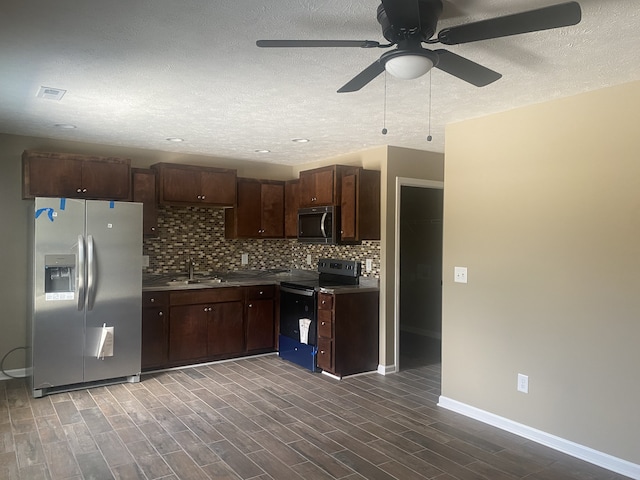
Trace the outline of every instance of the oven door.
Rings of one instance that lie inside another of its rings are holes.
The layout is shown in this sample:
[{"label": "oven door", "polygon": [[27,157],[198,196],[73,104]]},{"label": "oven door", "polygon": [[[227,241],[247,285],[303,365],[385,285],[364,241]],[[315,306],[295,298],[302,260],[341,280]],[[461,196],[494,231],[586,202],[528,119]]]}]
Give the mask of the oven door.
[{"label": "oven door", "polygon": [[290,285],[280,285],[280,334],[290,338],[298,342],[300,341],[300,319],[305,318],[310,320],[307,344],[315,346],[317,337],[316,304],[316,293],[314,289],[307,287],[297,287]]}]

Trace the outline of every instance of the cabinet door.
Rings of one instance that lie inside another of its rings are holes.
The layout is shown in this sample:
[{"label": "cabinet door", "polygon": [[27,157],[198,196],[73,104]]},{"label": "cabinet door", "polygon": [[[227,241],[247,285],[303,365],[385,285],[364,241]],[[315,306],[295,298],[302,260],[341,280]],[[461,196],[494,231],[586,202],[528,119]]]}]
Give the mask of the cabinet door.
[{"label": "cabinet door", "polygon": [[181,361],[202,358],[207,356],[207,321],[209,313],[208,309],[209,305],[198,304],[196,305],[190,305],[171,307],[170,316],[169,341],[169,357],[171,361]]},{"label": "cabinet door", "polygon": [[78,197],[81,192],[82,172],[81,161],[67,158],[52,158],[34,154],[23,157],[23,198],[44,197]]},{"label": "cabinet door", "polygon": [[261,185],[258,181],[246,180],[239,180],[237,186],[237,205],[234,209],[234,220],[236,223],[236,231],[235,233],[237,237],[259,237],[261,228]]},{"label": "cabinet door", "polygon": [[160,176],[162,195],[163,202],[170,202],[195,203],[199,202],[200,190],[200,172],[195,170],[166,167],[162,169]]},{"label": "cabinet door", "polygon": [[275,184],[265,183],[261,185],[261,204],[262,208],[261,217],[261,237],[282,238],[284,235],[284,184]]},{"label": "cabinet door", "polygon": [[208,355],[212,356],[228,354],[238,354],[244,352],[244,327],[242,302],[225,302],[212,304],[209,314],[206,336],[204,338],[208,344]]},{"label": "cabinet door", "polygon": [[167,317],[166,310],[162,307],[144,307],[142,311],[142,341],[141,366],[143,369],[147,368],[165,366],[168,360],[168,338]]},{"label": "cabinet door", "polygon": [[299,175],[299,201],[300,207],[309,207],[315,205],[314,201],[315,197],[315,176],[313,172],[302,171]]},{"label": "cabinet door", "polygon": [[249,300],[247,306],[247,351],[262,349],[274,349],[275,343],[274,301],[270,299],[264,299],[260,300]]},{"label": "cabinet door", "polygon": [[155,174],[152,170],[142,169],[132,169],[132,198],[134,202],[139,202],[143,204],[143,233],[146,235],[157,235],[157,218],[156,193],[156,179]]},{"label": "cabinet door", "polygon": [[99,199],[128,200],[130,192],[130,168],[129,164],[116,161],[92,160],[86,160],[82,162],[82,190],[84,198]]},{"label": "cabinet door", "polygon": [[200,184],[201,202],[205,204],[227,206],[232,206],[236,204],[236,175],[235,171],[221,171],[219,172],[205,171],[200,172]]},{"label": "cabinet door", "polygon": [[299,180],[294,180],[285,182],[284,199],[284,208],[285,212],[284,227],[284,236],[287,238],[296,238],[298,234],[298,211],[300,207],[300,184]]},{"label": "cabinet door", "polygon": [[331,373],[334,373],[333,348],[333,342],[331,339],[323,338],[318,338],[317,363],[318,368],[325,370]]},{"label": "cabinet door", "polygon": [[315,199],[314,205],[333,205],[335,201],[334,169],[328,169],[326,170],[315,172]]},{"label": "cabinet door", "polygon": [[357,202],[357,174],[343,175],[341,187],[341,211],[340,209],[341,221],[340,226],[341,230],[340,239],[343,241],[349,241],[358,240],[357,235],[357,228],[356,224],[357,220],[356,212]]}]

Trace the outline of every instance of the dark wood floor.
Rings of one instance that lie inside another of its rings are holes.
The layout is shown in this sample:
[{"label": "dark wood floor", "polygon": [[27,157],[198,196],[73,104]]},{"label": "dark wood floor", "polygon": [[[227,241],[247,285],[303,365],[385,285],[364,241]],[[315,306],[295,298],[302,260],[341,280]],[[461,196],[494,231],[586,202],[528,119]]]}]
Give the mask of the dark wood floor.
[{"label": "dark wood floor", "polygon": [[367,374],[339,381],[303,370],[272,355],[144,376],[142,383],[115,385],[31,399],[23,379],[0,382],[0,479],[208,479],[350,479],[393,479],[484,480],[618,479],[622,477],[496,429],[437,407],[440,383],[439,364],[407,369],[392,375]]}]

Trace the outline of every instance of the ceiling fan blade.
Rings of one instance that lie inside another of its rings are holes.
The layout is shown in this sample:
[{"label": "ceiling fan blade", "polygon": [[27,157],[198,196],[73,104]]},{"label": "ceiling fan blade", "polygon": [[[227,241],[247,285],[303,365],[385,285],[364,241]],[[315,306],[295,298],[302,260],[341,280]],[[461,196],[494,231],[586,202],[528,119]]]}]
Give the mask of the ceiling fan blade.
[{"label": "ceiling fan blade", "polygon": [[296,47],[349,47],[372,48],[380,46],[379,42],[375,41],[365,40],[361,41],[357,40],[259,40],[255,42],[258,47],[271,48],[276,48],[283,47],[287,48]]},{"label": "ceiling fan blade", "polygon": [[378,59],[348,82],[336,92],[341,93],[345,93],[357,91],[366,85],[384,71],[384,66]]},{"label": "ceiling fan blade", "polygon": [[438,62],[435,67],[460,79],[479,87],[485,86],[496,81],[502,77],[502,75],[490,69],[458,55],[446,50],[434,50],[438,57]]},{"label": "ceiling fan blade", "polygon": [[382,4],[386,13],[388,19],[394,27],[410,29],[420,27],[420,17],[419,4],[418,0],[382,0]]},{"label": "ceiling fan blade", "polygon": [[538,31],[573,25],[579,23],[581,19],[581,8],[577,2],[568,2],[538,9],[466,24],[444,29],[438,33],[438,42],[447,45],[453,45]]}]

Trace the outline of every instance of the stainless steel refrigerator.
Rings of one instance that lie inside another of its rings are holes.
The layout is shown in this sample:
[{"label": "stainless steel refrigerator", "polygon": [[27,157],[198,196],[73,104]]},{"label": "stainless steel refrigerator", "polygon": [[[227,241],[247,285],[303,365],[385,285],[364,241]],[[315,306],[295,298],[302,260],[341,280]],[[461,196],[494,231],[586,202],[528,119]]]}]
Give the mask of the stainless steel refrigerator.
[{"label": "stainless steel refrigerator", "polygon": [[30,289],[28,333],[29,341],[28,365],[31,390],[34,398],[55,392],[120,381],[139,382],[141,366],[142,221],[142,205],[138,203],[51,198],[36,198],[31,212]]}]

